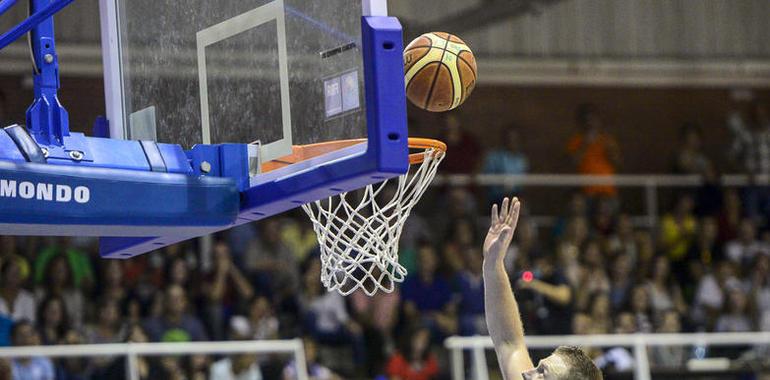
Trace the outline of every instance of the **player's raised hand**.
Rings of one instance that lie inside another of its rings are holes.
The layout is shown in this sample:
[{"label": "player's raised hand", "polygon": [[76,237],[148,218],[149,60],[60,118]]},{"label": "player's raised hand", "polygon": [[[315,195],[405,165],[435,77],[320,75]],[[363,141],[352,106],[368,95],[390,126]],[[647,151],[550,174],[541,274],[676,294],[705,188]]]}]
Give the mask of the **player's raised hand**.
[{"label": "player's raised hand", "polygon": [[497,204],[492,207],[491,216],[491,224],[484,242],[484,259],[491,262],[498,261],[502,261],[511,242],[518,221],[520,210],[520,201],[515,196],[511,202],[508,198],[504,199],[499,212]]}]

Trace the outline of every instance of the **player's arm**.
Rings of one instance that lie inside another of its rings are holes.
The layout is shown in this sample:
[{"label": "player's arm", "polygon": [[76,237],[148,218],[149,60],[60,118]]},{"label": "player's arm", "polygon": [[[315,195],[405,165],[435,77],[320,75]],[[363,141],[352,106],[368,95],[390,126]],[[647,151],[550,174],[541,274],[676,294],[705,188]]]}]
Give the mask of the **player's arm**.
[{"label": "player's arm", "polygon": [[485,311],[487,324],[503,374],[504,380],[521,379],[521,373],[534,367],[524,341],[524,331],[517,303],[514,297],[508,276],[504,268],[503,260],[510,245],[520,212],[520,202],[515,198],[510,202],[506,197],[498,214],[497,204],[492,208],[491,225],[484,243],[484,258],[483,271],[485,298]]}]

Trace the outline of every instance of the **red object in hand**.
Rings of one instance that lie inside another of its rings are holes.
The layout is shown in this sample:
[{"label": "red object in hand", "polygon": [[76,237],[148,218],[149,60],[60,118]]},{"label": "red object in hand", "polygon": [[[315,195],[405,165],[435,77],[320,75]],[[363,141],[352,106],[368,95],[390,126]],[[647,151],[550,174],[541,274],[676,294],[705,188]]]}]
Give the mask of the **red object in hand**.
[{"label": "red object in hand", "polygon": [[526,282],[531,282],[534,278],[534,276],[532,272],[530,271],[525,271],[522,275],[522,280]]}]

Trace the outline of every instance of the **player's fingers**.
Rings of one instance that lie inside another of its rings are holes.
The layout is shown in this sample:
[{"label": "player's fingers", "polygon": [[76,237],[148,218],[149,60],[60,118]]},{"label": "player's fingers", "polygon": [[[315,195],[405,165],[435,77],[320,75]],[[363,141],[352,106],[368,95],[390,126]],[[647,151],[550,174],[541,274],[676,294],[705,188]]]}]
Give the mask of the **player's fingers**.
[{"label": "player's fingers", "polygon": [[521,205],[521,204],[517,199],[513,206],[513,210],[512,210],[510,219],[507,224],[512,228],[515,229],[517,225],[520,213]]},{"label": "player's fingers", "polygon": [[504,223],[507,219],[508,215],[509,201],[509,200],[506,196],[503,201],[501,207],[500,214],[500,218]]},{"label": "player's fingers", "polygon": [[491,225],[494,225],[498,223],[499,222],[498,211],[497,207],[498,208],[497,204],[495,204],[492,206],[491,213]]},{"label": "player's fingers", "polygon": [[520,207],[520,202],[518,198],[514,197],[510,205],[510,208],[507,214],[509,218],[505,221],[510,223],[511,219],[518,217],[518,211]]}]

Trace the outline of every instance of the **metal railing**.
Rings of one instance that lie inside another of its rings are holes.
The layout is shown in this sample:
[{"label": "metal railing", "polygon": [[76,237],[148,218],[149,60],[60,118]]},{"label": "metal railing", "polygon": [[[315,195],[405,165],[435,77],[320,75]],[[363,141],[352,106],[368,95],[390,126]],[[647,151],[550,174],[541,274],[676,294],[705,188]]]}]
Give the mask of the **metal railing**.
[{"label": "metal railing", "polygon": [[[476,175],[438,175],[434,180],[434,185],[468,186],[472,184],[480,186],[531,187],[579,187],[597,185],[610,185],[620,188],[641,188],[644,192],[644,203],[645,215],[631,217],[635,225],[650,228],[656,227],[659,216],[659,189],[664,188],[690,188],[700,186],[704,183],[702,177],[695,175],[667,175],[663,174],[602,176],[594,175],[558,174],[533,174],[519,175],[480,174]],[[718,180],[721,185],[727,187],[742,187],[752,183],[747,175],[724,175]],[[538,225],[549,224],[555,221],[553,216],[529,216]],[[754,179],[753,184],[762,184],[766,185],[770,184],[770,175],[761,175]]]},{"label": "metal railing", "polygon": [[132,343],[44,346],[32,346],[0,348],[0,358],[35,357],[89,357],[122,356],[126,357],[126,377],[131,380],[140,380],[138,369],[138,360],[140,356],[162,356],[200,354],[273,353],[284,353],[293,354],[297,372],[297,380],[308,380],[303,341],[300,338],[291,340],[237,341],[219,342],[152,343]]},{"label": "metal railing", "polygon": [[[531,336],[525,338],[527,347],[531,349],[548,348],[555,348],[562,345],[570,345],[584,347],[610,347],[623,346],[632,347],[635,364],[634,369],[634,380],[651,380],[651,375],[647,349],[651,346],[715,346],[738,345],[770,345],[770,332],[753,332],[751,333],[711,333],[683,334],[633,334],[599,335]],[[487,336],[474,336],[472,337],[450,337],[445,340],[445,347],[450,350],[450,361],[453,380],[461,380],[465,378],[465,370],[463,354],[464,350],[471,350],[473,375],[475,380],[489,380],[485,351],[494,348],[491,338]]]}]

